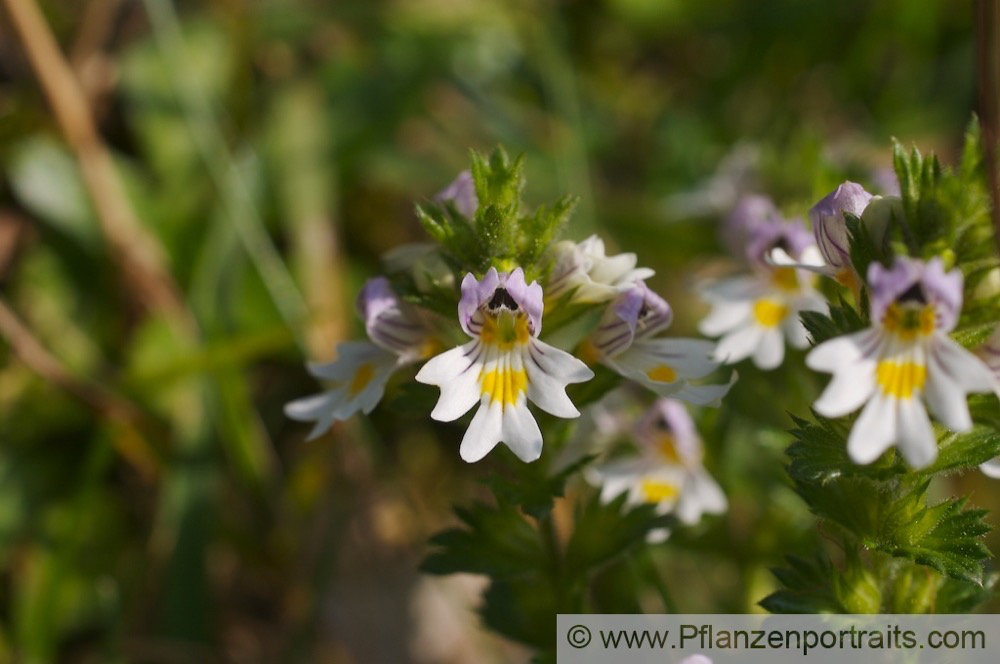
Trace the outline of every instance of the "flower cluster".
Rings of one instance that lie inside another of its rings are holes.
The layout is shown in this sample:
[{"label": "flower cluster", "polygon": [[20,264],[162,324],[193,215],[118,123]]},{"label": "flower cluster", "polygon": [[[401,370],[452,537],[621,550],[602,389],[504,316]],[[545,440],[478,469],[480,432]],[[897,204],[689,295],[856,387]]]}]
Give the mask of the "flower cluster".
[{"label": "flower cluster", "polygon": [[[654,272],[638,266],[635,254],[607,255],[603,241],[594,235],[580,243],[561,241],[538,253],[536,260],[519,265],[503,253],[536,244],[501,226],[495,237],[509,236],[509,242],[486,257],[454,255],[479,243],[456,238],[485,219],[492,224],[502,212],[488,199],[492,191],[485,175],[463,174],[436,197],[430,221],[452,250],[448,260],[433,260],[437,271],[447,264],[490,264],[477,273],[470,270],[462,274],[456,303],[457,321],[448,321],[420,306],[418,297],[402,301],[385,276],[371,280],[362,290],[357,306],[370,341],[341,343],[335,363],[309,366],[311,374],[334,383],[327,392],[288,403],[286,413],[293,419],[316,422],[310,437],[318,436],[334,423],[360,411],[368,414],[382,397],[391,374],[402,365],[424,361],[414,378],[441,391],[430,418],[446,422],[456,420],[479,404],[461,442],[460,457],[469,462],[481,460],[501,441],[525,462],[535,461],[542,453],[543,435],[528,402],[558,418],[574,418],[581,415],[566,392],[567,385],[588,381],[595,375],[590,366],[599,363],[661,395],[668,395],[697,404],[717,404],[732,384],[694,385],[718,367],[710,341],[659,337],[673,319],[670,306],[644,283]],[[544,312],[563,307],[575,307],[603,315],[574,356],[575,344],[563,349],[541,338]],[[395,268],[415,272],[418,265],[429,265],[439,250],[425,247],[392,257]],[[437,354],[455,323],[469,341]],[[428,275],[409,275],[418,292]],[[459,282],[459,278],[433,278],[433,282],[446,285]],[[542,277],[528,281],[527,272]]]}]

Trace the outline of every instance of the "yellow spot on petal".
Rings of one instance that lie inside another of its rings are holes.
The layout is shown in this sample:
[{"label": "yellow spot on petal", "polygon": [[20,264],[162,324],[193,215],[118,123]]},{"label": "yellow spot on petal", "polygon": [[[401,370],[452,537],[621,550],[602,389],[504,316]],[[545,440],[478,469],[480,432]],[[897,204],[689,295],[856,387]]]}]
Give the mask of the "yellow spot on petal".
[{"label": "yellow spot on petal", "polygon": [[510,350],[515,344],[526,344],[530,339],[531,335],[528,327],[529,323],[528,316],[521,314],[504,313],[499,316],[486,315],[480,335],[481,340],[486,344],[498,346],[502,350]]},{"label": "yellow spot on petal", "polygon": [[669,434],[663,434],[656,439],[656,447],[658,452],[668,461],[672,463],[680,463],[681,461],[676,446],[676,441],[673,435]]},{"label": "yellow spot on petal", "polygon": [[481,394],[490,396],[490,403],[499,402],[503,405],[513,405],[526,388],[527,384],[527,374],[523,369],[515,370],[508,368],[486,372],[481,375]]},{"label": "yellow spot on petal", "polygon": [[358,395],[370,382],[374,375],[374,368],[372,364],[368,363],[363,363],[356,371],[351,381],[349,388],[349,393],[352,398]]},{"label": "yellow spot on petal", "polygon": [[676,371],[667,365],[657,365],[646,372],[647,377],[652,381],[669,383],[675,381],[677,377]]},{"label": "yellow spot on petal", "polygon": [[911,398],[915,392],[922,389],[926,381],[927,372],[925,366],[912,362],[897,362],[886,360],[879,363],[876,369],[876,379],[884,394],[898,398],[905,399]]},{"label": "yellow spot on petal", "polygon": [[657,503],[676,498],[679,492],[678,488],[673,484],[665,482],[653,480],[643,480],[640,486],[640,490],[643,498],[647,503]]},{"label": "yellow spot on petal", "polygon": [[927,336],[933,333],[936,322],[935,311],[932,305],[925,305],[921,307],[907,306],[902,306],[897,303],[893,303],[887,308],[882,321],[883,327],[905,341],[911,341],[919,336]]},{"label": "yellow spot on petal", "polygon": [[799,282],[798,275],[795,269],[790,267],[781,267],[773,270],[772,275],[772,280],[775,285],[780,288],[787,291],[793,291],[799,289]]},{"label": "yellow spot on petal", "polygon": [[754,303],[753,314],[755,319],[760,325],[770,328],[778,326],[787,315],[789,311],[788,307],[780,303],[770,299],[759,299]]}]

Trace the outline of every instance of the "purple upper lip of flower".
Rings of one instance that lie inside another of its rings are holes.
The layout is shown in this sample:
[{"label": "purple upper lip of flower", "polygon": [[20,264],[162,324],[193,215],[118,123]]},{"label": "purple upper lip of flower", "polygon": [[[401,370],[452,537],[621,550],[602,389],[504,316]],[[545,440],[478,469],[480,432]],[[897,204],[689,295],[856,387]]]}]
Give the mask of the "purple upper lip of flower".
[{"label": "purple upper lip of flower", "polygon": [[541,286],[534,280],[530,285],[526,283],[523,270],[519,267],[509,273],[500,273],[492,266],[480,281],[470,273],[466,275],[461,284],[461,298],[458,308],[460,323],[464,331],[471,336],[477,336],[478,331],[472,323],[473,316],[479,311],[485,308],[494,312],[505,309],[509,311],[520,311],[528,316],[531,334],[536,337],[540,333],[543,308],[543,292]]},{"label": "purple upper lip of flower", "polygon": [[803,223],[799,220],[784,222],[778,219],[770,219],[758,223],[751,229],[746,250],[747,259],[753,264],[760,266],[767,266],[764,257],[771,249],[781,247],[793,258],[797,260],[807,248],[814,244],[812,234],[805,230]]},{"label": "purple upper lip of flower", "polygon": [[698,436],[691,417],[684,406],[677,400],[662,398],[657,400],[638,422],[635,430],[637,439],[645,445],[652,447],[656,445],[660,434],[669,433],[673,438],[676,449],[685,462],[692,462],[698,458]]},{"label": "purple upper lip of flower", "polygon": [[960,270],[954,269],[946,273],[941,258],[934,258],[925,263],[915,259],[897,257],[891,268],[887,269],[877,262],[870,265],[867,278],[871,289],[871,314],[873,321],[881,321],[890,305],[894,303],[918,302],[932,305],[936,313],[936,329],[947,332],[954,328],[961,308],[963,278]]}]

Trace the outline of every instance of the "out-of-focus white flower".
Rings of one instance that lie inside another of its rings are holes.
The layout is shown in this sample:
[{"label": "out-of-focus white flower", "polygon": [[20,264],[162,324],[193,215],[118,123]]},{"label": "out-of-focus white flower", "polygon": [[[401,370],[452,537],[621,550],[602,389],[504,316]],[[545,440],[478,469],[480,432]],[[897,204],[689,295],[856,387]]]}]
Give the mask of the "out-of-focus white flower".
[{"label": "out-of-focus white flower", "polygon": [[841,417],[865,405],[848,438],[848,454],[857,464],[871,463],[894,443],[907,462],[916,469],[924,467],[936,460],[938,447],[924,403],[942,424],[955,431],[964,432],[972,428],[966,397],[968,392],[988,392],[996,389],[996,380],[987,365],[947,336],[956,324],[962,304],[962,274],[957,268],[946,274],[940,258],[926,262],[898,257],[890,270],[874,262],[868,272],[873,326],[860,332],[828,340],[812,350],[805,360],[810,369],[832,373],[834,378],[814,406],[817,412],[828,417]]},{"label": "out-of-focus white flower", "polygon": [[654,275],[653,270],[636,266],[638,257],[632,252],[607,257],[603,240],[594,235],[579,243],[564,240],[553,247],[554,263],[552,273],[547,285],[546,299],[550,302],[554,302],[566,293],[570,293],[573,302],[594,303],[609,301],[634,284]]},{"label": "out-of-focus white flower", "polygon": [[658,333],[666,329],[672,321],[672,312],[668,303],[641,282],[636,282],[610,304],[598,326],[585,345],[586,352],[592,354],[593,358],[623,376],[640,384],[661,396],[668,396],[698,405],[717,405],[733,384],[697,385],[691,382],[703,378],[719,367],[719,363],[711,359],[714,345],[707,340],[655,337]]},{"label": "out-of-focus white flower", "polygon": [[816,276],[806,269],[784,265],[775,265],[767,260],[777,249],[799,264],[815,260],[816,248],[809,233],[799,224],[771,221],[755,226],[748,250],[755,271],[751,274],[724,279],[703,288],[702,295],[712,306],[710,313],[699,325],[699,330],[708,336],[722,336],[712,355],[716,361],[732,364],[751,356],[755,365],[763,369],[774,369],[782,363],[785,353],[785,340],[797,349],[808,346],[807,332],[798,317],[801,311],[827,311],[826,301],[813,287]]},{"label": "out-of-focus white flower", "polygon": [[434,341],[428,329],[414,311],[400,300],[384,277],[369,280],[362,289],[357,300],[357,311],[364,321],[370,342],[348,342],[339,344],[337,348],[338,358],[332,363],[307,365],[310,372],[315,377],[333,382],[332,390],[293,401],[285,405],[285,414],[293,420],[317,422],[307,438],[313,439],[325,432],[334,422],[346,419],[358,411],[369,414],[382,397],[387,383],[393,372],[401,366],[428,357],[434,350]]},{"label": "out-of-focus white flower", "polygon": [[[601,487],[601,500],[606,503],[627,492],[626,504],[654,503],[658,514],[674,513],[681,522],[688,525],[696,524],[704,514],[719,514],[727,510],[727,501],[719,486],[703,467],[703,445],[688,412],[680,402],[669,399],[659,399],[642,418],[635,429],[635,436],[640,448],[640,456],[613,461],[589,470],[588,480]],[[662,529],[651,532],[651,539],[662,542],[670,533]]]},{"label": "out-of-focus white flower", "polygon": [[522,461],[533,461],[541,455],[542,434],[527,405],[528,399],[553,416],[567,418],[578,417],[579,413],[566,394],[565,386],[591,379],[594,374],[585,364],[568,353],[538,340],[541,329],[543,302],[542,288],[535,281],[528,285],[520,267],[508,274],[491,268],[480,281],[468,273],[462,283],[462,295],[458,309],[460,324],[473,341],[434,357],[421,368],[416,377],[419,382],[439,386],[442,394],[430,416],[438,421],[452,421],[463,415],[478,402],[479,407],[462,440],[460,451],[462,458],[469,462],[479,461],[500,442],[504,442]]}]

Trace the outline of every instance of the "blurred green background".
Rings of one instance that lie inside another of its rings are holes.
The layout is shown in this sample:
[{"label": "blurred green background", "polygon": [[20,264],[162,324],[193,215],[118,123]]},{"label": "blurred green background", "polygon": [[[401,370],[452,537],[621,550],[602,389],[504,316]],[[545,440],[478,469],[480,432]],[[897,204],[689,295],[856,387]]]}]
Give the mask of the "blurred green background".
[{"label": "blurred green background", "polygon": [[[416,572],[427,536],[450,522],[450,505],[483,493],[475,480],[491,462],[467,467],[456,454],[461,426],[432,424],[427,415],[437,391],[401,377],[371,418],[354,418],[307,445],[307,427],[284,419],[283,403],[318,390],[302,363],[333,358],[336,341],[363,333],[352,311],[354,294],[392,246],[422,238],[412,204],[437,192],[467,165],[469,148],[487,151],[498,144],[528,156],[528,201],[538,204],[570,191],[582,199],[567,236],[599,232],[618,250],[636,251],[678,314],[675,331],[690,334],[705,309],[691,292],[694,277],[718,265],[717,223],[739,192],[768,192],[790,215],[801,214],[847,176],[884,192],[892,136],[951,161],[976,103],[975,31],[971,4],[920,0],[879,1],[488,0],[302,1],[45,0],[40,5],[90,109],[126,194],[94,186],[93,166],[57,122],[25,43],[6,10],[36,0],[2,0],[0,15],[0,566],[0,662],[499,662],[524,660],[524,651],[481,633],[471,609],[481,584],[474,578],[425,579]],[[656,555],[681,610],[746,612],[774,586],[768,571],[787,552],[809,550],[821,538],[781,468],[790,412],[803,413],[825,380],[794,366],[769,375],[747,369],[723,412],[707,417],[711,468],[730,494],[731,514],[676,537]],[[163,258],[150,283],[128,267],[139,240],[109,241],[101,195],[126,203]],[[997,486],[975,475],[938,490],[970,492],[975,504],[1000,509]]]}]

